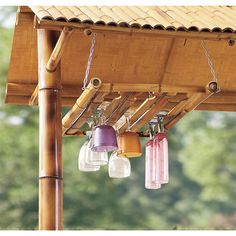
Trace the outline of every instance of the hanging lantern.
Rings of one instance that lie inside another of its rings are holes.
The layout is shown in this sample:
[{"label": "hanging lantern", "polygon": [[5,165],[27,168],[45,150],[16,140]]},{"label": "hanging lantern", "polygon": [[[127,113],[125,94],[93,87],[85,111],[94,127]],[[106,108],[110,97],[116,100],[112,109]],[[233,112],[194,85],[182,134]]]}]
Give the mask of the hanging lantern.
[{"label": "hanging lantern", "polygon": [[156,158],[160,159],[160,182],[163,184],[165,184],[169,182],[169,174],[168,155],[168,140],[166,135],[164,131],[164,123],[163,125],[164,116],[161,112],[157,117],[158,121],[157,126],[158,129],[153,141],[154,145],[154,154],[156,157]]},{"label": "hanging lantern", "polygon": [[93,165],[89,164],[86,162],[87,156],[88,141],[86,141],[81,148],[79,153],[78,162],[78,168],[80,171],[87,172],[91,172],[98,171],[100,168],[100,166]]},{"label": "hanging lantern", "polygon": [[129,159],[125,157],[118,157],[116,153],[113,153],[110,158],[109,163],[108,174],[109,172],[109,177],[114,178],[125,178],[130,176],[131,172],[131,167]]},{"label": "hanging lantern", "polygon": [[106,152],[96,152],[92,151],[90,147],[91,147],[91,140],[90,140],[87,146],[86,153],[87,151],[86,159],[86,163],[92,165],[98,166],[105,165],[108,163],[108,153]]},{"label": "hanging lantern", "polygon": [[130,158],[134,157],[138,157],[142,156],[141,144],[140,143],[139,135],[135,132],[130,131],[126,131],[118,136],[118,151],[117,153],[119,157],[121,156]]},{"label": "hanging lantern", "polygon": [[148,189],[157,189],[161,188],[160,175],[160,156],[155,155],[154,148],[153,134],[154,132],[151,126],[150,129],[150,137],[151,139],[146,143],[145,150],[145,188]]},{"label": "hanging lantern", "polygon": [[105,152],[116,151],[118,147],[117,144],[117,140],[116,133],[113,127],[105,124],[104,124],[96,126],[93,130],[91,146],[91,150],[97,152]]}]

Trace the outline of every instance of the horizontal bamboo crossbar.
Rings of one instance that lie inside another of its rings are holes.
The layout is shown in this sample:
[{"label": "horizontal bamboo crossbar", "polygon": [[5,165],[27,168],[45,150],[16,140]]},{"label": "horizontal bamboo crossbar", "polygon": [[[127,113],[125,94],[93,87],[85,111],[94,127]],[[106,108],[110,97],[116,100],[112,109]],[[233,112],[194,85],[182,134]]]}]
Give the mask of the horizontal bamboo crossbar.
[{"label": "horizontal bamboo crossbar", "polygon": [[67,27],[63,28],[63,29],[57,42],[50,57],[46,66],[46,69],[51,72],[56,70],[58,64],[61,59],[63,52],[65,47],[68,42],[72,32],[72,28]]},{"label": "horizontal bamboo crossbar", "polygon": [[152,30],[148,29],[138,29],[125,27],[115,26],[117,27],[111,26],[104,26],[94,25],[83,23],[82,24],[71,22],[66,22],[46,20],[40,20],[37,18],[35,18],[34,23],[34,27],[37,29],[44,29],[60,31],[63,27],[70,27],[77,30],[82,30],[89,29],[96,33],[113,33],[118,34],[139,35],[143,35],[151,37],[178,38],[183,38],[203,40],[227,40],[236,38],[236,34],[223,32],[203,32],[187,31],[189,32],[181,31],[176,31],[160,30],[156,29]]},{"label": "horizontal bamboo crossbar", "polygon": [[102,83],[100,79],[96,78],[93,78],[80,96],[70,111],[66,114],[62,120],[62,130],[63,136],[69,128],[76,122],[78,118],[84,111],[93,98],[96,93],[100,87]]},{"label": "horizontal bamboo crossbar", "polygon": [[[165,92],[170,93],[184,93],[191,94],[205,91],[205,88],[202,86],[187,86],[151,84],[115,84],[105,83],[101,85],[100,91],[109,93],[124,92],[145,92],[147,93],[151,91],[153,92],[157,92],[159,91],[163,93]],[[7,97],[6,102],[24,104],[37,105],[38,96],[38,92],[37,85],[33,84],[9,83],[7,85]],[[62,85],[62,106],[72,106],[75,102],[78,97],[82,93],[81,86]],[[223,90],[206,100],[205,103],[228,104],[236,104],[236,88],[232,88],[232,90]]]}]

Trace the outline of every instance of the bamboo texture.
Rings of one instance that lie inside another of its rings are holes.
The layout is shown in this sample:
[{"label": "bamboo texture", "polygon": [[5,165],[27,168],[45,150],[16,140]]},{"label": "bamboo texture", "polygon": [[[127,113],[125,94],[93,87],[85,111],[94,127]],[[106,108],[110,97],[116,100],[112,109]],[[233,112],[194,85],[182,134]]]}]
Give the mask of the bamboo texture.
[{"label": "bamboo texture", "polygon": [[131,124],[130,130],[133,131],[137,131],[143,126],[147,123],[168,103],[168,96],[166,94],[162,94],[155,104],[152,105],[150,109],[132,125]]},{"label": "bamboo texture", "polygon": [[83,113],[94,97],[102,83],[100,79],[96,78],[93,78],[89,83],[74,105],[68,113],[63,117],[62,124],[62,130],[63,136],[67,131],[78,119]]},{"label": "bamboo texture", "polygon": [[65,27],[62,31],[60,36],[58,40],[56,45],[55,46],[51,55],[46,66],[47,70],[50,72],[55,71],[56,68],[58,64],[61,59],[62,55],[66,45],[68,42],[72,32],[72,29],[68,27]]},{"label": "bamboo texture", "polygon": [[61,147],[62,136],[61,115],[61,96],[60,73],[60,66],[54,73],[49,73],[46,69],[46,64],[49,58],[55,44],[55,38],[53,32],[42,30],[38,30],[38,62],[39,68],[38,72],[39,84],[39,123],[40,121],[39,130],[39,230],[58,230],[63,229],[63,185]]},{"label": "bamboo texture", "polygon": [[[157,98],[156,96],[152,96],[152,97],[146,99],[134,112],[130,117],[129,120],[129,124],[132,125],[133,125],[135,121],[139,119],[151,106],[155,103]],[[122,133],[128,128],[127,125],[128,125],[127,122],[125,122],[119,126],[118,129],[118,133]]]},{"label": "bamboo texture", "polygon": [[75,129],[79,130],[87,121],[96,110],[102,103],[104,100],[105,93],[98,93],[96,96],[88,106],[85,111],[72,126],[70,129]]},{"label": "bamboo texture", "polygon": [[196,93],[192,95],[189,99],[184,102],[180,103],[175,107],[168,113],[168,116],[173,116],[173,118],[169,120],[168,121],[165,125],[165,129],[168,130],[172,128],[175,124],[187,114],[195,109],[199,105],[211,96],[216,93],[220,91],[219,90],[216,82],[211,82],[206,86],[205,93]]},{"label": "bamboo texture", "polygon": [[107,123],[112,126],[119,120],[128,109],[133,105],[137,98],[135,97],[138,96],[134,93],[129,93],[127,95],[122,103],[119,103],[119,105],[112,113],[107,120]]}]

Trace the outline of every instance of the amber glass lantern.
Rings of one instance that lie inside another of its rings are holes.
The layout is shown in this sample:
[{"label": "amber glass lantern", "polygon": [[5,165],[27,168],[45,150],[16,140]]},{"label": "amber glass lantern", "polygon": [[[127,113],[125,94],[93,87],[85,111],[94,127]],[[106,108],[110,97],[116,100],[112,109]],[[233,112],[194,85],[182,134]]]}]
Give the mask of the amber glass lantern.
[{"label": "amber glass lantern", "polygon": [[139,140],[139,135],[135,132],[130,131],[126,131],[118,136],[118,148],[117,155],[120,157],[125,157],[130,158],[135,157],[139,157],[142,155],[140,139]]}]

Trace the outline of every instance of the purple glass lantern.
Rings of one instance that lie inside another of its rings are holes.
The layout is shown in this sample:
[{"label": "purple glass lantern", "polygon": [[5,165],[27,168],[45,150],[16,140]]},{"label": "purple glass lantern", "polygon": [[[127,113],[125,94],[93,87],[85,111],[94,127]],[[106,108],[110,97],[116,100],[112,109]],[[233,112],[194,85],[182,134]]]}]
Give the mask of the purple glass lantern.
[{"label": "purple glass lantern", "polygon": [[91,146],[91,150],[97,152],[106,152],[115,151],[118,149],[116,133],[113,127],[105,124],[104,124],[97,126],[93,129]]}]

